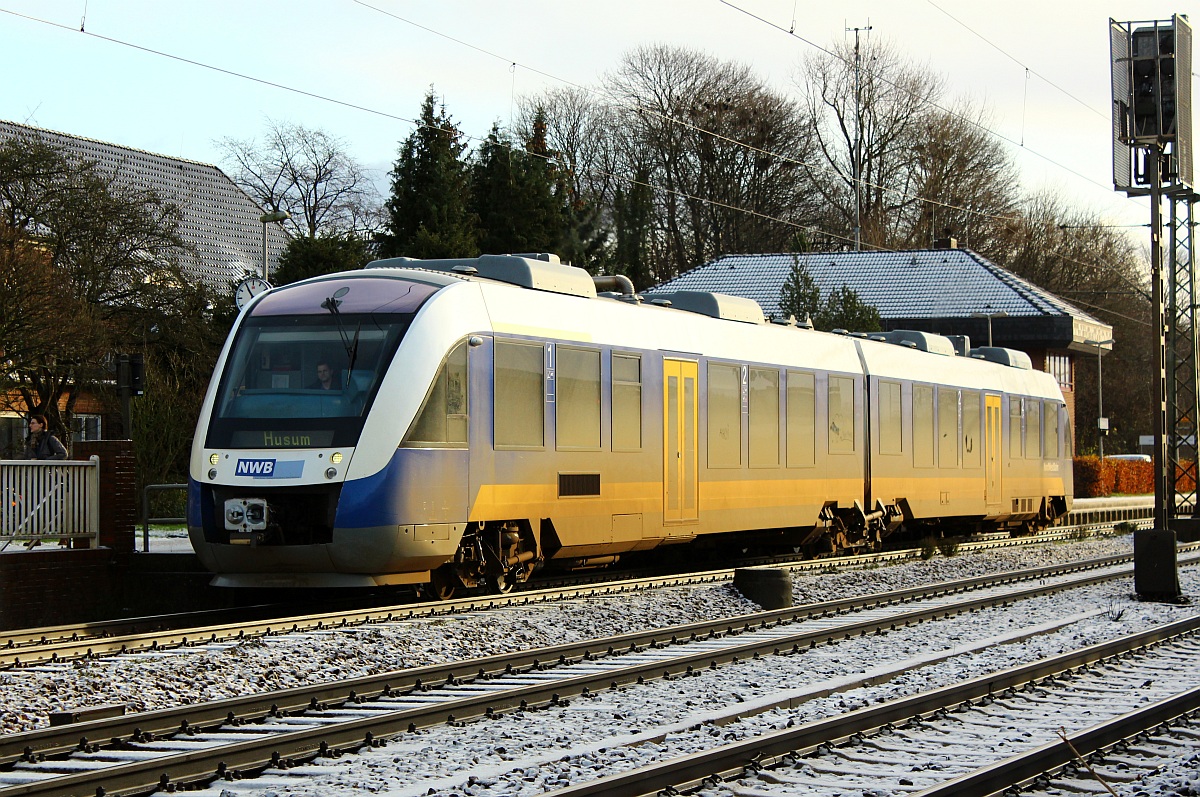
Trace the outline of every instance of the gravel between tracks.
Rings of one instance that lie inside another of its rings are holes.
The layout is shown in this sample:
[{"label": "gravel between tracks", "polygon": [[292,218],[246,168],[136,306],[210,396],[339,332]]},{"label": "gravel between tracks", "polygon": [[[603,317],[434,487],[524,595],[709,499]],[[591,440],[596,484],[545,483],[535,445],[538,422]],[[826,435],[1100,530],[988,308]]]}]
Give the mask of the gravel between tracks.
[{"label": "gravel between tracks", "polygon": [[[169,651],[34,667],[0,673],[0,734],[47,726],[50,711],[107,703],[123,703],[133,713],[455,660],[721,617],[732,617],[760,610],[727,584],[665,589],[613,597],[594,597],[549,604],[325,631],[290,634]],[[796,576],[793,589],[795,603],[799,605],[1000,571],[1026,568],[1131,551],[1131,536],[1075,543],[1030,546],[843,572]]]},{"label": "gravel between tracks", "polygon": [[[326,794],[361,789],[390,794],[535,794],[565,784],[589,770],[616,771],[699,744],[708,745],[756,733],[801,715],[770,712],[729,726],[697,725],[731,702],[770,702],[783,690],[861,672],[876,662],[921,657],[933,650],[971,646],[1035,624],[1057,610],[1045,600],[1030,601],[1019,617],[1010,610],[991,610],[987,623],[979,614],[934,639],[922,628],[888,634],[886,652],[865,641],[795,657],[795,672],[768,674],[748,665],[725,670],[722,678],[699,678],[649,685],[640,708],[621,714],[601,696],[573,702],[559,722],[530,721],[514,715],[464,728],[432,729],[372,753],[325,764],[326,775],[313,782],[287,777],[286,783],[246,781],[236,784],[236,794]],[[135,712],[390,670],[714,617],[739,615],[758,609],[726,584],[661,590],[612,598],[584,598],[563,603],[270,638],[1,673],[0,688],[4,734],[45,725],[48,710],[123,701]],[[793,585],[797,604],[1130,551],[1132,537],[1011,549],[845,572],[797,576]],[[1178,617],[1179,608],[1130,602],[1131,582],[1120,581],[1089,589],[1077,623],[1024,644],[1005,646],[1016,660],[1032,659]],[[939,680],[961,674],[956,668],[932,667],[888,685],[854,691],[804,704],[804,720],[935,686]],[[646,742],[637,748],[615,747],[614,734]],[[994,656],[979,654],[976,666],[987,669],[999,667]],[[1185,571],[1185,591],[1200,591],[1200,583]]]}]

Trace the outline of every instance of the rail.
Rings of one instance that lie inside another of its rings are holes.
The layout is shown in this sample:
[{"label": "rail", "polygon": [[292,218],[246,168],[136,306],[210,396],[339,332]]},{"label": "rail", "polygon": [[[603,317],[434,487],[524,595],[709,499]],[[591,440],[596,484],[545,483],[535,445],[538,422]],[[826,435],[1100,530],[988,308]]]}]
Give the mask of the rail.
[{"label": "rail", "polygon": [[169,490],[187,490],[187,484],[152,484],[144,486],[142,495],[143,541],[143,552],[149,552],[149,527],[151,523],[168,523],[179,524],[186,523],[186,517],[150,517],[150,492],[161,492]]},{"label": "rail", "polygon": [[22,542],[25,548],[32,548],[47,540],[73,546],[82,541],[81,547],[97,547],[99,539],[100,476],[98,455],[88,460],[47,461],[29,460],[0,460],[0,551],[5,551],[13,542]]}]

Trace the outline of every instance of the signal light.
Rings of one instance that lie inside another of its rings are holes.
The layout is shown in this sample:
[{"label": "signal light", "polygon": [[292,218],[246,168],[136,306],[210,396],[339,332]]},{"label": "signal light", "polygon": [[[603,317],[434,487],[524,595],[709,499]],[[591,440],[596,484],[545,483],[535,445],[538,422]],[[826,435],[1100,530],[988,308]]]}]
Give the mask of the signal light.
[{"label": "signal light", "polygon": [[1173,137],[1176,131],[1175,50],[1175,31],[1169,27],[1140,28],[1132,33],[1132,82],[1133,102],[1132,109],[1134,139]]}]

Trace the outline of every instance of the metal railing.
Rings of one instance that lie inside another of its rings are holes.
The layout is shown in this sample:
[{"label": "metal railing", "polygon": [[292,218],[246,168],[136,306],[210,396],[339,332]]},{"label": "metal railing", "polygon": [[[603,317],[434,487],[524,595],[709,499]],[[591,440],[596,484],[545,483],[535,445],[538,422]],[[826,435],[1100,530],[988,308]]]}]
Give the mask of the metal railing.
[{"label": "metal railing", "polygon": [[182,524],[187,522],[185,517],[150,517],[150,492],[160,492],[170,490],[187,490],[188,484],[151,484],[143,487],[142,501],[143,551],[149,552],[150,545],[149,527],[151,523],[163,523]]},{"label": "metal railing", "polygon": [[86,547],[97,547],[99,535],[100,475],[98,456],[93,456],[87,461],[52,461],[0,460],[0,551],[4,551],[15,541],[23,542],[25,548],[31,548],[43,541],[86,541]]}]

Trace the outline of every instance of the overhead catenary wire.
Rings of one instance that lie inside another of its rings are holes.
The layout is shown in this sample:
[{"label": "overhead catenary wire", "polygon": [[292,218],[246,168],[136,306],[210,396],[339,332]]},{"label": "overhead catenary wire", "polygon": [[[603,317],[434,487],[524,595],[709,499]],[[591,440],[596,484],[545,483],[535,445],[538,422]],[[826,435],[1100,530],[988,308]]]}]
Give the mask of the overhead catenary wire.
[{"label": "overhead catenary wire", "polygon": [[[116,45],[127,47],[152,55],[166,58],[197,67],[345,107],[435,131],[444,132],[444,128],[424,124],[419,120],[343,100],[201,61],[172,54],[168,52],[88,31],[78,31],[84,35]],[[593,174],[619,179],[632,185],[641,185],[656,191],[669,193],[681,198],[708,203],[786,225],[797,229],[816,232],[834,239],[850,242],[849,238],[817,227],[779,218],[746,208],[636,180],[626,176],[600,170],[593,170]],[[1,8],[0,12],[75,33],[74,28],[52,21]],[[462,133],[464,139],[482,143],[486,138]],[[554,161],[553,156],[526,152],[532,156]],[[502,57],[468,44],[463,44],[497,58]],[[884,247],[872,247],[882,251],[893,251]],[[724,140],[736,143],[734,139],[722,136]],[[559,79],[545,73],[537,72],[553,79]],[[523,66],[516,62],[511,62],[512,66]],[[368,4],[360,3],[369,8],[374,8]],[[765,154],[771,153],[753,148]],[[457,42],[453,37],[445,37]]]},{"label": "overhead catenary wire", "polygon": [[[112,37],[81,30],[80,33],[104,41],[264,85],[383,117],[421,126],[417,120],[266,79]],[[357,4],[506,63],[514,72],[517,66],[547,78],[601,96],[605,95],[588,87],[509,59],[491,51],[393,13],[361,0],[352,0]],[[815,164],[781,155],[706,129],[686,121],[665,115],[649,108],[640,108],[644,112],[650,113],[664,120],[745,148],[756,153],[776,158],[782,161],[830,172],[841,179],[841,175],[831,165],[820,163]],[[995,220],[1016,221],[1018,217],[993,214],[904,192],[865,180],[860,180],[860,184],[919,202]],[[74,32],[73,28],[52,21],[1,8],[0,12],[28,20]],[[1012,143],[1001,135],[939,106],[934,105],[941,110]],[[834,57],[842,58],[835,53],[793,33],[788,34]],[[726,0],[720,0],[725,4],[782,31],[778,26],[741,9]],[[464,134],[464,138],[474,141],[484,141],[482,137]],[[1074,171],[1051,160],[1069,171]]]},{"label": "overhead catenary wire", "polygon": [[[443,130],[436,126],[427,126],[418,120],[267,79],[82,29],[78,33],[106,42],[251,82],[355,110],[433,130]],[[750,209],[633,179],[627,176],[601,170],[592,170],[592,174],[614,178],[632,185],[642,185],[653,190],[751,215],[802,230],[815,232],[835,240],[851,243],[849,238],[817,227],[779,218]],[[519,66],[541,76],[601,96],[605,95],[590,88],[508,59],[490,51],[359,0],[353,0],[358,4],[504,62],[513,72]],[[790,158],[704,128],[689,122],[662,114],[653,109],[637,109],[667,121],[757,153],[811,168],[823,169],[842,176],[829,164],[813,164]],[[862,180],[862,184],[927,204],[1001,221],[1019,221],[1022,217],[992,214],[902,192]],[[0,13],[76,33],[73,27],[0,7]],[[953,112],[935,105],[941,110],[1012,144],[1011,140]],[[839,55],[790,31],[784,32],[819,50],[840,59]],[[781,31],[780,27],[738,7],[727,0],[720,0],[726,5]],[[479,142],[487,139],[471,135],[455,130],[468,140]],[[875,251],[897,251],[885,246],[869,245]],[[526,153],[553,161],[554,157],[535,153]],[[1076,174],[1073,170],[1046,158],[1050,162]],[[1089,265],[1073,259],[1065,258],[1070,262]]]},{"label": "overhead catenary wire", "polygon": [[1108,114],[1097,109],[1040,73],[1032,69],[1010,53],[970,26],[952,14],[933,0],[926,0],[926,2],[960,26],[1024,69],[1027,81],[1030,74],[1036,77],[1083,107],[1107,121],[1110,118]]},{"label": "overhead catenary wire", "polygon": [[[931,103],[931,106],[944,113],[1013,146],[1020,148],[1042,160],[1106,191],[1110,190],[1109,186],[1098,182],[1042,153],[1024,146],[1019,142],[978,122],[936,103]],[[832,57],[845,61],[841,55],[798,34],[787,30],[775,23],[759,15],[745,9],[728,0],[718,0],[723,4],[758,21],[763,24],[794,38]],[[875,74],[878,79],[903,92],[903,87],[881,75]]]}]

